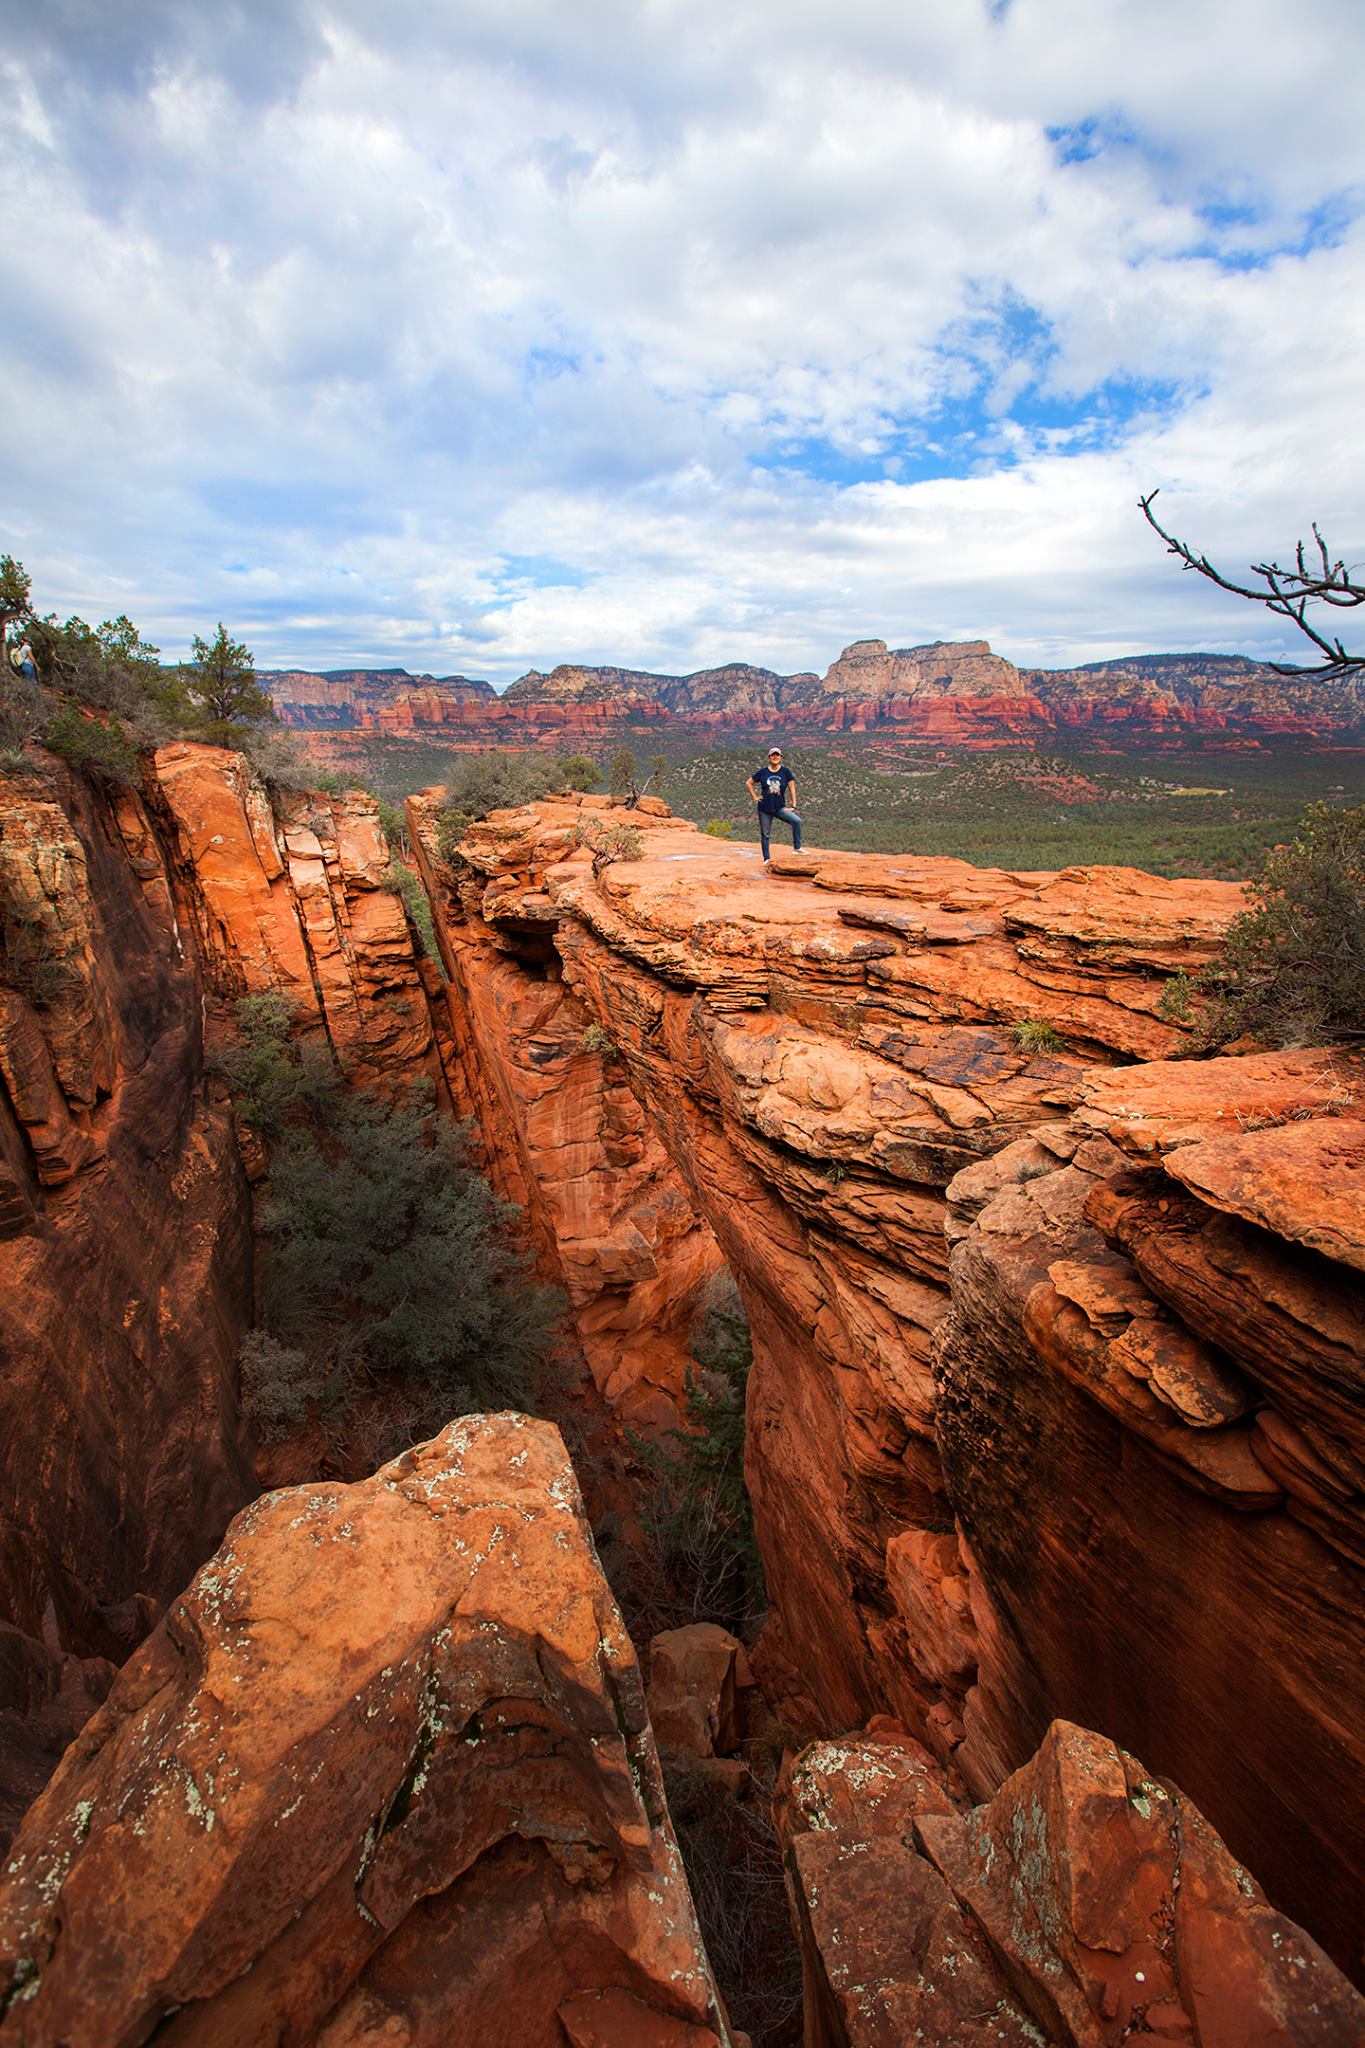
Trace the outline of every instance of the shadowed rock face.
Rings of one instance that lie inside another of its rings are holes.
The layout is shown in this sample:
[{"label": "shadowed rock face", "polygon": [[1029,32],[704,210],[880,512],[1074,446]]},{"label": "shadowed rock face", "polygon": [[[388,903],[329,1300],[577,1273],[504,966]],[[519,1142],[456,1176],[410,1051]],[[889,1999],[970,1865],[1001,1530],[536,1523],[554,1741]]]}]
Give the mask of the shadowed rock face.
[{"label": "shadowed rock face", "polygon": [[175,879],[146,807],[131,790],[101,797],[54,765],[51,774],[0,782],[0,919],[4,933],[0,1026],[0,1615],[0,1827],[11,1828],[121,1661],[215,1541],[253,1486],[235,1408],[235,1357],[250,1314],[250,1206],[227,1112],[204,1083],[202,959],[174,910]]},{"label": "shadowed rock face", "polygon": [[561,2013],[571,2041],[719,2048],[726,2040],[667,1813],[636,1659],[599,1569],[565,1450],[552,1426],[508,1415],[464,1419],[360,1484],[286,1489],[255,1502],[124,1671],[29,1816],[0,1882],[0,1950],[8,1960],[9,2003],[0,2038],[34,2048],[56,2043],[387,2042],[562,2048]]},{"label": "shadowed rock face", "polygon": [[331,1046],[350,1079],[380,1085],[438,1071],[427,1000],[399,899],[383,887],[390,864],[371,798],[292,794],[271,805],[237,754],[180,744],[155,755],[141,790],[89,785],[60,766],[0,783],[0,1561],[0,1832],[12,1827],[112,1674],[255,1489],[237,1410],[237,1351],[252,1314],[251,1203],[222,1086],[206,1074],[205,1045],[237,996],[271,989],[286,995],[302,1033]]},{"label": "shadowed rock face", "polygon": [[1130,2041],[1193,2041],[1228,2048],[1344,2048],[1365,2030],[1365,2005],[1314,1942],[1273,1909],[1189,1800],[1103,1737],[1058,1721],[1030,1762],[1006,1781],[989,1804],[959,1813],[924,1751],[888,1737],[816,1744],[798,1762],[785,1802],[791,1892],[802,1942],[806,1982],[806,2048],[897,2048],[911,2040],[951,2042],[965,2048],[1106,2048]]},{"label": "shadowed rock face", "polygon": [[[1181,1030],[1157,1014],[1166,976],[1208,958],[1243,898],[1235,885],[1168,882],[1119,868],[1008,875],[949,861],[782,854],[765,875],[756,855],[644,817],[642,859],[597,866],[573,844],[574,807],[548,803],[488,820],[464,841],[461,898],[508,947],[534,923],[585,1011],[613,1040],[631,1085],[737,1278],[754,1330],[746,1465],[776,1616],[759,1649],[759,1674],[809,1726],[846,1727],[881,1711],[899,1715],[983,1797],[1028,1758],[1058,1715],[1102,1728],[1182,1785],[1286,1909],[1356,1968],[1365,1719],[1350,1646],[1362,1626],[1358,1377],[1362,1338],[1352,1106],[1365,1098],[1359,1060],[1311,1053],[1180,1063]],[[1319,1189],[1300,1213],[1294,1175]]]}]

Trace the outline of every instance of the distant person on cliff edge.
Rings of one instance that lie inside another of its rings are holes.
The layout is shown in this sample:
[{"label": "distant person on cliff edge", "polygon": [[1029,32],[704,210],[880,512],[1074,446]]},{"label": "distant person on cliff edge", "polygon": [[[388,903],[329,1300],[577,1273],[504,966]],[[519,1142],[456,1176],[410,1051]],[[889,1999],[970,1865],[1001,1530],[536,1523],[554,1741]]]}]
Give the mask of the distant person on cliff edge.
[{"label": "distant person on cliff edge", "polygon": [[765,764],[756,769],[747,781],[747,788],[757,807],[763,862],[767,864],[770,857],[770,836],[774,819],[780,819],[791,826],[794,852],[801,851],[801,819],[795,808],[796,794],[795,777],[784,765],[781,748],[772,748]]}]

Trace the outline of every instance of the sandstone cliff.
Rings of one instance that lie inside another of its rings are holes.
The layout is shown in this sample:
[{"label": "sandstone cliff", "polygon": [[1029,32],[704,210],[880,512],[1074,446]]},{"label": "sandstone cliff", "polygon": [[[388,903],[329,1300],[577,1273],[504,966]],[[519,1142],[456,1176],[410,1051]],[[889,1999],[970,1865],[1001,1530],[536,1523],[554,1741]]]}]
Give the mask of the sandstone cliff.
[{"label": "sandstone cliff", "polygon": [[458,722],[462,709],[487,705],[495,696],[490,684],[458,675],[441,678],[410,675],[405,669],[345,670],[318,673],[296,670],[259,671],[258,680],[270,694],[283,721],[293,726],[323,728],[356,726],[400,729],[414,725]]},{"label": "sandstone cliff", "polygon": [[207,969],[177,907],[175,877],[148,807],[132,790],[101,796],[57,766],[0,783],[0,1354],[0,1642],[0,1826],[12,1826],[113,1672],[217,1538],[252,1486],[235,1407],[235,1357],[250,1315],[251,1209],[227,1111],[205,1084],[202,1017]]},{"label": "sandstone cliff", "polygon": [[271,803],[237,754],[178,744],[147,761],[143,789],[85,783],[51,760],[0,781],[0,1350],[0,1828],[21,1812],[113,1673],[255,1489],[237,1409],[237,1351],[252,1317],[252,1207],[224,1091],[206,1072],[206,1052],[229,1026],[232,998],[269,989],[287,997],[300,1031],[330,1045],[346,1076],[364,1084],[440,1075],[426,994],[400,900],[383,886],[390,864],[370,798],[292,794]]},{"label": "sandstone cliff", "polygon": [[[469,834],[459,894],[511,960],[528,928],[606,1037],[739,1282],[755,1333],[746,1463],[776,1616],[761,1648],[761,1674],[800,1717],[837,1729],[887,1710],[905,1717],[979,1797],[990,1794],[1060,1715],[1104,1730],[1182,1786],[1287,1910],[1355,1968],[1365,1715],[1346,1645],[1360,1625],[1358,1454],[1347,1415],[1362,1347],[1359,1204],[1325,1196],[1299,1210],[1295,1185],[1351,1190],[1361,1150],[1348,1111],[1365,1098],[1358,1060],[1315,1055],[1172,1065],[1182,1032],[1157,1014],[1165,977],[1207,959],[1243,899],[1234,884],[1168,882],[1116,868],[1010,875],[947,861],[780,855],[765,875],[755,855],[644,817],[643,859],[602,864],[574,844],[575,808],[551,803],[495,817]],[[1272,1197],[1269,1165],[1222,1164],[1226,1216],[1210,1194],[1205,1143],[1260,1121],[1281,1150],[1288,1116],[1310,1161]],[[1282,1343],[1268,1360],[1256,1339],[1271,1300]],[[1022,1023],[1051,1025],[1056,1049],[1030,1053]],[[1131,1187],[1135,1157],[1165,1188]]]},{"label": "sandstone cliff", "polygon": [[[594,1015],[567,984],[553,940],[557,920],[549,898],[536,888],[507,890],[499,858],[472,844],[456,878],[434,857],[434,798],[409,806],[419,822],[415,842],[447,974],[441,1036],[445,1069],[457,1113],[474,1120],[486,1169],[503,1198],[523,1208],[533,1233],[541,1271],[566,1292],[571,1326],[606,1412],[613,1420],[648,1432],[675,1425],[699,1302],[722,1255],[636,1095],[609,1032],[588,1032]],[[655,818],[654,827],[685,833],[690,828]],[[595,799],[594,808],[610,816],[610,800]],[[489,900],[500,902],[497,917],[485,915]]]}]

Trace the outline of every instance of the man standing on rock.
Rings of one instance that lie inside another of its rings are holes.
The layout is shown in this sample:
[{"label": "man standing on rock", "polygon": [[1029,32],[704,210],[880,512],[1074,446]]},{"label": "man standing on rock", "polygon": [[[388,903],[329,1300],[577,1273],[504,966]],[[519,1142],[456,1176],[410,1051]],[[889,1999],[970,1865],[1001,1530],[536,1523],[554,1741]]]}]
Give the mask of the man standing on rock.
[{"label": "man standing on rock", "polygon": [[747,781],[747,788],[757,807],[763,860],[766,865],[770,857],[770,838],[773,819],[780,819],[791,826],[794,852],[801,851],[801,819],[795,808],[796,794],[795,777],[784,765],[781,748],[771,748],[765,766],[758,767]]}]

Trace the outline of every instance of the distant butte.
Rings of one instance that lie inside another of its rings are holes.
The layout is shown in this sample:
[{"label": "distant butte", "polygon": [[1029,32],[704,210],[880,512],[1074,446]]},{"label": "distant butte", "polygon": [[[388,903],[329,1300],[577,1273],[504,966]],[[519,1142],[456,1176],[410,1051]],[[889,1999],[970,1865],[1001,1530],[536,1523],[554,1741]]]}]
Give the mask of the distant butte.
[{"label": "distant butte", "polygon": [[558,665],[549,675],[532,669],[500,695],[485,680],[410,674],[402,668],[262,672],[282,721],[300,728],[402,733],[441,730],[468,743],[531,745],[583,741],[624,726],[654,725],[704,742],[780,723],[792,735],[857,733],[984,748],[1082,733],[1111,745],[1175,738],[1365,740],[1365,682],[1284,674],[1242,657],[1195,653],[1136,656],[1061,670],[1020,669],[981,640],[892,649],[881,639],[864,639],[847,646],[823,675],[780,673],[738,662],[676,676],[611,666]]}]

